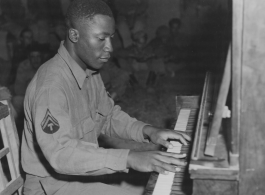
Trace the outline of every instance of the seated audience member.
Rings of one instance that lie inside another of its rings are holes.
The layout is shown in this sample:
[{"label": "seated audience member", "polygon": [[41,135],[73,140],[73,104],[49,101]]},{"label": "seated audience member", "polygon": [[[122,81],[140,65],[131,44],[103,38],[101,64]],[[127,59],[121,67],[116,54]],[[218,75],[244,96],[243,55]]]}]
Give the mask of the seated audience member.
[{"label": "seated audience member", "polygon": [[[13,98],[12,101],[18,115],[18,119],[17,124],[19,125],[23,124],[23,107],[24,97],[26,92],[26,88],[40,66],[42,62],[42,51],[41,47],[37,44],[31,46],[28,50],[28,58],[19,64],[17,71],[16,77],[13,88],[14,92]],[[21,126],[17,127],[21,129]]]},{"label": "seated audience member", "polygon": [[170,29],[170,33],[172,37],[171,37],[174,43],[173,44],[177,45],[180,43],[177,40],[179,33],[180,33],[181,23],[180,19],[176,18],[173,18],[169,20],[168,24]]},{"label": "seated audience member", "polygon": [[66,18],[68,27],[67,31],[68,35],[65,41],[60,46],[58,54],[41,66],[28,86],[24,102],[25,122],[21,148],[21,159],[22,167],[26,174],[23,190],[24,195],[39,194],[70,195],[74,194],[117,195],[131,195],[136,193],[124,188],[103,183],[100,177],[113,173],[126,172],[130,169],[142,172],[150,172],[154,171],[164,174],[180,171],[181,166],[185,165],[185,154],[176,154],[160,151],[138,151],[122,148],[110,149],[99,147],[98,140],[99,135],[103,134],[111,137],[143,143],[151,143],[168,148],[172,146],[168,139],[178,140],[186,145],[190,138],[186,134],[166,129],[157,128],[151,125],[146,124],[131,117],[120,109],[108,95],[98,71],[102,68],[109,59],[113,50],[111,40],[115,32],[115,22],[110,8],[101,0],[73,0],[69,7]]},{"label": "seated audience member", "polygon": [[139,74],[143,71],[149,72],[147,63],[153,56],[153,54],[147,48],[146,50],[147,39],[147,35],[144,31],[141,31],[134,33],[132,37],[133,41],[132,45],[124,49],[120,49],[116,52],[116,56],[119,58],[123,58],[127,60],[122,64],[120,63],[121,68],[123,69],[123,67],[129,69],[130,78],[130,82],[133,86],[138,84],[139,76]]},{"label": "seated audience member", "polygon": [[146,26],[148,2],[148,0],[114,0],[113,2],[113,6],[116,14],[117,22],[117,27],[120,34],[122,38],[124,48],[131,46],[133,42],[132,37],[133,34],[139,31],[145,31]]},{"label": "seated audience member", "polygon": [[146,47],[152,53],[154,57],[148,62],[150,71],[151,69],[147,82],[151,87],[155,84],[157,76],[159,75],[163,75],[167,72],[172,72],[165,65],[165,60],[168,54],[168,48],[169,36],[169,29],[167,26],[163,25],[157,28],[155,38],[149,41],[148,45]]},{"label": "seated audience member", "polygon": [[156,37],[149,42],[148,47],[151,47],[153,52],[156,57],[154,59],[153,57],[152,66],[157,70],[155,71],[161,74],[166,73],[170,76],[174,77],[177,71],[185,67],[185,64],[180,60],[180,56],[182,56],[183,52],[174,42],[174,38],[172,34],[172,30],[170,30],[167,26],[163,25],[158,27],[156,33]]},{"label": "seated audience member", "polygon": [[26,91],[27,86],[30,81],[33,77],[36,72],[40,66],[42,62],[42,49],[37,43],[36,45],[32,45],[28,50],[28,58],[19,64],[16,77],[14,89],[15,95],[20,95],[24,96]]},{"label": "seated audience member", "polygon": [[14,61],[15,63],[19,63],[23,61],[28,57],[27,55],[29,47],[36,43],[33,40],[33,32],[27,27],[21,31],[19,39],[19,43],[18,44],[14,50],[14,57],[13,55]]},{"label": "seated audience member", "polygon": [[27,59],[28,55],[29,48],[33,45],[37,43],[33,41],[33,33],[30,29],[26,27],[21,31],[18,43],[14,48],[14,53],[12,61],[12,68],[11,75],[12,73],[11,85],[14,82],[18,66],[21,62]]},{"label": "seated audience member", "polygon": [[46,45],[48,44],[50,28],[50,24],[47,16],[38,14],[35,19],[35,21],[31,24],[29,26],[33,33],[33,40],[42,45]]},{"label": "seated audience member", "polygon": [[16,41],[14,36],[10,33],[5,30],[1,29],[0,30],[0,85],[5,86],[9,86],[10,82],[10,75],[12,67],[12,66],[13,46],[15,42]]},{"label": "seated audience member", "polygon": [[180,31],[182,25],[180,19],[176,18],[173,18],[169,20],[170,38],[170,42],[168,43],[169,49],[168,48],[169,52],[168,62],[172,62],[176,64],[176,63],[180,65],[182,62],[186,60],[187,56],[187,52],[189,44],[187,37],[185,34]]}]

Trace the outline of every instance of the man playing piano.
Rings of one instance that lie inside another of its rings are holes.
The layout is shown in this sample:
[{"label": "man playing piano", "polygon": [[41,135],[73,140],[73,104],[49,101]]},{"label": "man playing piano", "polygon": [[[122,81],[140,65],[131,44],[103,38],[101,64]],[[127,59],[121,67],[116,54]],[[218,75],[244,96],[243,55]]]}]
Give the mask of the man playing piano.
[{"label": "man playing piano", "polygon": [[176,172],[176,167],[184,165],[185,154],[177,154],[158,151],[137,151],[126,149],[105,149],[98,146],[98,135],[103,134],[113,137],[141,142],[150,142],[167,148],[171,146],[167,139],[177,139],[185,145],[190,138],[186,135],[169,130],[156,128],[132,118],[122,111],[119,106],[115,106],[105,89],[98,70],[109,60],[112,49],[111,39],[115,32],[115,24],[111,10],[102,0],[74,0],[69,7],[66,18],[68,27],[66,40],[62,42],[57,54],[41,66],[28,86],[24,102],[25,120],[21,152],[21,160],[23,169],[26,173],[24,188],[24,195],[39,194],[92,194],[99,195],[103,194],[114,195],[120,194],[124,195],[133,193],[121,188],[105,184],[97,180],[100,176],[117,172],[127,172],[129,168],[144,172],[155,171],[166,175],[168,171]]}]

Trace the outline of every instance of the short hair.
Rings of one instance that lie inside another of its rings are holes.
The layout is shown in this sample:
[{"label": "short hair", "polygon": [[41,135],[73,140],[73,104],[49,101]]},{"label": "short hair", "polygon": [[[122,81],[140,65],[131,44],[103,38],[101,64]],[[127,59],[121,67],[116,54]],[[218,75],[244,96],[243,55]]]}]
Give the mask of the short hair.
[{"label": "short hair", "polygon": [[106,15],[113,18],[113,14],[110,8],[104,1],[100,0],[73,0],[69,6],[66,15],[66,23],[68,28],[74,28],[77,22],[79,22],[85,19],[93,19],[94,16],[98,14]]},{"label": "short hair", "polygon": [[172,27],[174,23],[175,24],[179,24],[177,25],[181,26],[181,20],[178,18],[173,18],[169,20],[169,27]]}]

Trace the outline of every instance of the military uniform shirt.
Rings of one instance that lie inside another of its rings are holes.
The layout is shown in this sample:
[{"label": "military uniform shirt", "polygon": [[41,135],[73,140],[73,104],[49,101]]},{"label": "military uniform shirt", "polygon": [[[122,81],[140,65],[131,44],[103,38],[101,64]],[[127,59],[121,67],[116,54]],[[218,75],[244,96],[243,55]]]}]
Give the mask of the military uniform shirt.
[{"label": "military uniform shirt", "polygon": [[131,117],[119,108],[108,95],[99,74],[87,69],[85,72],[71,57],[62,43],[57,54],[51,59],[41,66],[30,83],[27,89],[24,104],[25,116],[24,131],[22,141],[22,167],[26,173],[42,177],[50,176],[50,169],[62,174],[79,175],[100,175],[123,171],[127,171],[126,164],[129,150],[125,149],[105,149],[98,146],[97,139],[100,133],[124,139],[133,140],[140,142],[148,142],[144,139],[142,129],[146,124]]}]

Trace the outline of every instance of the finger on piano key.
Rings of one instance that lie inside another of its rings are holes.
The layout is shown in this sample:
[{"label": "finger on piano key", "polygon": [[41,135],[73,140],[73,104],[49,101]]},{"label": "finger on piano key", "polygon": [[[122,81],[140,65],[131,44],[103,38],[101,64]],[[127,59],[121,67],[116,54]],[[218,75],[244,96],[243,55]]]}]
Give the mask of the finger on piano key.
[{"label": "finger on piano key", "polygon": [[[165,175],[159,174],[153,193],[153,195],[170,195],[174,190],[174,195],[180,194],[185,195],[182,190],[182,184],[186,169],[187,165],[183,165],[185,166],[176,166],[181,169],[178,171],[180,172],[172,173],[170,171],[169,175]],[[179,113],[178,119],[175,126],[174,130],[178,130],[182,133],[186,131],[188,125],[192,126],[189,122],[189,117],[190,113],[194,113],[191,110],[187,109],[181,109]],[[190,144],[188,141],[188,145],[184,145],[177,141],[170,141],[170,142],[173,146],[172,150],[171,148],[167,149],[167,152],[178,153],[178,154],[182,153],[187,154],[189,149]],[[168,182],[166,183],[166,185],[164,181]],[[191,134],[190,130],[189,133]]]}]

